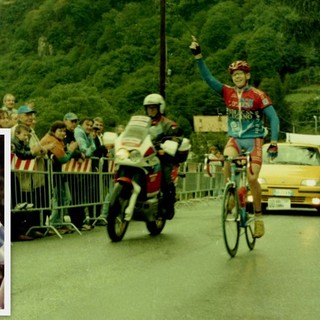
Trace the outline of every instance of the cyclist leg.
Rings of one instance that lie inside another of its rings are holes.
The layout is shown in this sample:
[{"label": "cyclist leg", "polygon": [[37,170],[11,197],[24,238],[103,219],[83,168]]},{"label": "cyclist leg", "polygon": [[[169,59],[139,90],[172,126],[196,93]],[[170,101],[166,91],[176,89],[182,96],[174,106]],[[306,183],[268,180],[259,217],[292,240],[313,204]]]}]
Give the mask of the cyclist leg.
[{"label": "cyclist leg", "polygon": [[262,219],[261,195],[261,188],[260,184],[258,180],[261,167],[262,159],[262,149],[263,139],[259,138],[254,139],[254,144],[253,149],[251,153],[252,161],[252,172],[248,171],[247,177],[253,199],[254,214],[256,218],[255,225],[255,229],[254,236],[258,238],[263,236],[265,231],[264,230],[264,225]]},{"label": "cyclist leg", "polygon": [[[237,142],[236,138],[232,137],[228,140],[228,141],[224,149],[223,154],[225,156],[231,157],[235,157],[239,155],[240,151],[240,147]],[[230,163],[226,161],[224,164],[224,174],[225,182],[226,184],[231,175],[231,168]]]},{"label": "cyclist leg", "polygon": [[259,182],[258,179],[261,167],[262,166],[256,163],[252,163],[251,168],[252,166],[252,172],[251,174],[250,169],[247,174],[248,181],[253,199],[253,204],[254,212],[259,213],[261,213],[261,187]]},{"label": "cyclist leg", "polygon": [[[231,137],[228,141],[223,152],[224,156],[233,157],[235,157],[239,155],[240,151],[240,147],[237,142],[236,138]],[[224,176],[225,184],[227,183],[230,178],[231,174],[231,167],[230,162],[226,161],[225,163],[224,161]],[[230,194],[228,203],[227,208],[228,213],[232,213],[233,209],[235,206],[235,202],[234,195]]]},{"label": "cyclist leg", "polygon": [[262,149],[263,139],[259,138],[258,138],[252,140],[253,145],[250,151],[251,153],[252,164],[251,165],[252,172],[251,173],[248,169],[247,175],[248,181],[253,198],[254,211],[257,213],[261,213],[261,188],[260,184],[258,180],[260,171],[261,170],[262,156]]}]

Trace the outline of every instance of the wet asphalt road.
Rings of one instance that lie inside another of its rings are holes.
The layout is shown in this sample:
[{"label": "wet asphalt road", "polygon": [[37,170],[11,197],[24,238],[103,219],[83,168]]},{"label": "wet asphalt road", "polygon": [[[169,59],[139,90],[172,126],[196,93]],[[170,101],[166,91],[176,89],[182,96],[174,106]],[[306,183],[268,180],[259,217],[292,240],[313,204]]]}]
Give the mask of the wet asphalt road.
[{"label": "wet asphalt road", "polygon": [[97,227],[81,236],[77,234],[65,235],[62,240],[55,236],[29,242],[15,242],[12,247],[12,314],[10,319],[27,320],[101,319],[114,320],[169,320],[280,319],[320,319],[319,295],[320,291],[320,216],[270,215],[265,216],[266,235],[257,241],[255,249],[250,253],[242,236],[237,257],[230,259],[226,252],[221,232],[219,202],[207,200],[186,205],[179,204],[175,219],[169,222],[160,236],[150,237],[143,222],[132,222],[123,241],[119,243],[111,243],[106,234],[105,227]]}]

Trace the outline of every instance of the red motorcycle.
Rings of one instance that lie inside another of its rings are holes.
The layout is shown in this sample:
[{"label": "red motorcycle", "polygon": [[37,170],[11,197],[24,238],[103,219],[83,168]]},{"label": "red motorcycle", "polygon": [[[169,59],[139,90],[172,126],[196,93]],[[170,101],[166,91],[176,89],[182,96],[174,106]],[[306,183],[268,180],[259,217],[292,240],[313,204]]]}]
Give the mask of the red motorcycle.
[{"label": "red motorcycle", "polygon": [[[127,230],[129,223],[132,219],[145,222],[147,228],[151,235],[157,235],[161,233],[166,223],[166,219],[163,213],[163,208],[161,186],[161,180],[162,174],[160,161],[157,155],[158,151],[152,141],[150,130],[151,126],[151,119],[146,116],[133,116],[130,120],[123,133],[115,140],[115,163],[116,167],[114,188],[110,200],[109,213],[107,219],[107,231],[110,238],[114,243],[122,240]],[[190,147],[190,141],[184,137],[180,145],[176,142],[171,140],[167,140],[160,144],[161,151],[164,152],[177,159],[172,175],[173,183],[177,182],[179,163],[184,162],[187,158]]]}]

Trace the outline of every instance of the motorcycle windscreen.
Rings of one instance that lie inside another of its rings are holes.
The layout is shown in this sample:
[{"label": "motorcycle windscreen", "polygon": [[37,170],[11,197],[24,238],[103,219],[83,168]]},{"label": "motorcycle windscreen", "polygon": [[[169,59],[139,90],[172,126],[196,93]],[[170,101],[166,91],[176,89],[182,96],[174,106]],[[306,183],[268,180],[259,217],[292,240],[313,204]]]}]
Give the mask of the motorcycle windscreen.
[{"label": "motorcycle windscreen", "polygon": [[141,145],[148,134],[148,128],[139,126],[129,126],[131,125],[127,126],[122,138],[122,142],[121,140],[123,146],[128,146],[137,148]]}]

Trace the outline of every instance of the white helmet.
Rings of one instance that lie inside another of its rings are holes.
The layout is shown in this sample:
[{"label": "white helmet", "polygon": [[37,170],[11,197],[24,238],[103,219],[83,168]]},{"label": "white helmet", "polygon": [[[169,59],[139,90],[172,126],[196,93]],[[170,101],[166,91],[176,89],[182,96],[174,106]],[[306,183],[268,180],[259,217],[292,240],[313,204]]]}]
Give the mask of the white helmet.
[{"label": "white helmet", "polygon": [[165,110],[165,101],[163,97],[159,94],[153,93],[155,94],[151,94],[145,97],[143,104],[144,106],[153,105],[159,105],[159,112],[162,114],[164,114]]}]

